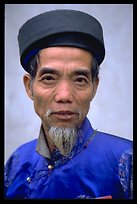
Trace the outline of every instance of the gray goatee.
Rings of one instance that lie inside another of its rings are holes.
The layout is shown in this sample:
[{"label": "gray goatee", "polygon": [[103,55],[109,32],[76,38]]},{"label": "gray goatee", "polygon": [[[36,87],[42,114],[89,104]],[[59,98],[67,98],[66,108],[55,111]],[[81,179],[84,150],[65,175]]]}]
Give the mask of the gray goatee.
[{"label": "gray goatee", "polygon": [[76,142],[77,136],[77,132],[76,128],[60,127],[51,127],[49,131],[49,135],[53,142],[53,143],[58,150],[59,150],[62,155],[66,156],[70,153]]}]

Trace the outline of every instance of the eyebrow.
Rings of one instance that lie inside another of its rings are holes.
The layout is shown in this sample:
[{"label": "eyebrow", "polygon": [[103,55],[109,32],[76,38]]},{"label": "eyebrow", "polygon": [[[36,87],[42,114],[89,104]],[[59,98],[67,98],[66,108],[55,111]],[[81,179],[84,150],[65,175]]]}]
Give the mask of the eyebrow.
[{"label": "eyebrow", "polygon": [[80,69],[74,70],[74,74],[79,75],[83,75],[87,77],[91,76],[90,75],[90,70],[86,68],[82,69],[83,68],[78,68]]},{"label": "eyebrow", "polygon": [[46,67],[45,67],[41,68],[41,70],[39,72],[40,77],[41,76],[46,73],[52,74],[56,74],[60,71],[53,69],[55,68]]}]

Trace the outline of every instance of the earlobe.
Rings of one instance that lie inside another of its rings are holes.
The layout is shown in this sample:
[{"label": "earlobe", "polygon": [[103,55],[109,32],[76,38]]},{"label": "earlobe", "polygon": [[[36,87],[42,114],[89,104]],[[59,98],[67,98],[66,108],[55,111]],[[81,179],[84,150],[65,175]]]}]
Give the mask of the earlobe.
[{"label": "earlobe", "polygon": [[26,90],[27,95],[32,99],[30,100],[33,100],[33,96],[32,87],[32,83],[31,85],[32,82],[30,74],[25,74],[23,78],[24,85]]}]

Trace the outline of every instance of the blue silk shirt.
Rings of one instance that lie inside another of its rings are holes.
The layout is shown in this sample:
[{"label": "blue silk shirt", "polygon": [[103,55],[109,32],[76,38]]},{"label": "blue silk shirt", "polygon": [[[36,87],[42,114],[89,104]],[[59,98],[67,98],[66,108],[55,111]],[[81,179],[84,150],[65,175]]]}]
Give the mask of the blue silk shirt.
[{"label": "blue silk shirt", "polygon": [[132,141],[120,137],[97,131],[94,131],[88,119],[86,117],[81,127],[78,131],[78,140],[72,151],[67,158],[63,156],[56,150],[51,156],[47,145],[42,127],[40,133],[39,138],[22,145],[10,156],[5,166],[5,198],[8,199],[77,199],[94,199],[106,196],[111,196],[112,199],[132,199],[132,190],[133,186],[132,177]]}]

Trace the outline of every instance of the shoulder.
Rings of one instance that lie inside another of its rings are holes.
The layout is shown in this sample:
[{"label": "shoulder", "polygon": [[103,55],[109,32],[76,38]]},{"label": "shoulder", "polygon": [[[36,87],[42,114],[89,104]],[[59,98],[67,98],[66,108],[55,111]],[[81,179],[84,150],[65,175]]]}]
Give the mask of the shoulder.
[{"label": "shoulder", "polygon": [[17,157],[18,154],[18,158],[19,156],[21,161],[22,158],[26,159],[24,158],[28,159],[32,156],[30,155],[33,155],[36,149],[36,147],[37,139],[34,139],[34,140],[27,142],[21,145],[15,150],[11,156],[12,157]]},{"label": "shoulder", "polygon": [[103,159],[103,160],[107,158],[110,162],[111,163],[116,163],[118,164],[121,157],[124,152],[131,152],[133,148],[133,143],[132,141],[125,138],[107,133],[102,132],[98,131],[97,131],[93,138],[88,146],[89,146],[89,151],[96,153],[96,155],[101,155],[100,160]]},{"label": "shoulder", "polygon": [[97,134],[97,140],[101,142],[103,144],[105,145],[103,146],[110,145],[108,146],[115,150],[116,148],[116,150],[121,149],[123,151],[124,149],[128,149],[132,148],[133,142],[130,140],[121,136],[119,136],[111,134],[98,131]]},{"label": "shoulder", "polygon": [[16,152],[26,154],[24,153],[28,154],[30,151],[30,153],[34,151],[35,151],[36,147],[37,139],[34,139],[34,140],[27,142],[19,146],[16,150]]},{"label": "shoulder", "polygon": [[29,142],[23,144],[16,149],[11,155],[7,161],[5,166],[5,170],[10,170],[15,168],[13,167],[17,167],[15,169],[21,168],[19,167],[23,165],[23,163],[31,163],[31,161],[33,157],[35,154],[36,145],[37,139],[36,139],[34,140],[33,140]]}]

